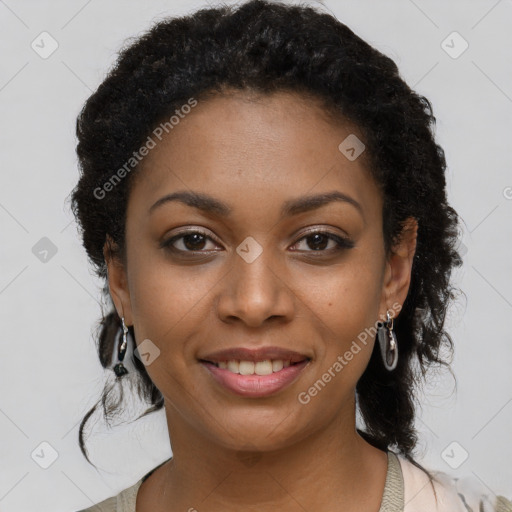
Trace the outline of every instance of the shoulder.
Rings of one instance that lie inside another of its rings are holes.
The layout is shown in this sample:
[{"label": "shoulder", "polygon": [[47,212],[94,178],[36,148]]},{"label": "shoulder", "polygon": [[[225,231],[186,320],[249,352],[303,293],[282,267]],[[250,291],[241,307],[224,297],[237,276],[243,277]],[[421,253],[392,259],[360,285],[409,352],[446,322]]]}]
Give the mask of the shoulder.
[{"label": "shoulder", "polygon": [[125,489],[115,496],[109,498],[91,507],[84,509],[78,512],[136,512],[136,501],[139,488],[145,479],[146,479],[157,469],[170,460],[171,460],[172,456],[170,458],[166,459],[148,472],[133,485]]},{"label": "shoulder", "polygon": [[118,497],[114,496],[103,501],[88,508],[81,510],[77,512],[117,512],[116,499]]},{"label": "shoulder", "polygon": [[475,479],[471,477],[460,479],[454,478],[443,472],[429,470],[433,478],[432,483],[427,474],[404,457],[396,454],[401,465],[404,487],[404,512],[466,512],[470,510],[477,510],[481,512],[512,512],[512,502],[502,496],[488,495],[489,491]]},{"label": "shoulder", "polygon": [[78,512],[136,512],[135,504],[136,505],[137,492],[143,480],[141,479],[133,485],[125,489],[115,496],[109,498],[91,507],[84,509]]},{"label": "shoulder", "polygon": [[468,512],[457,493],[456,489],[450,483],[444,473],[430,471],[434,478],[432,483],[427,474],[404,457],[399,454],[398,459],[401,465],[404,484],[404,512],[428,511],[451,512]]}]

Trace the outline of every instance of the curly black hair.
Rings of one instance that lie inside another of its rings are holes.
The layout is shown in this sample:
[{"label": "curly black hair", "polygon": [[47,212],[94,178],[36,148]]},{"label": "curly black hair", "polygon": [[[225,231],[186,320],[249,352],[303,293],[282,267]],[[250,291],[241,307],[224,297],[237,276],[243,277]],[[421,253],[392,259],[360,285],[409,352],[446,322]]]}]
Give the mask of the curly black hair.
[{"label": "curly black hair", "polygon": [[[312,7],[259,0],[251,0],[240,5],[201,9],[190,15],[160,20],[120,50],[117,60],[95,93],[89,97],[78,116],[76,126],[80,179],[72,194],[72,209],[80,228],[84,246],[98,276],[108,281],[103,248],[108,234],[113,241],[111,252],[125,259],[125,228],[127,199],[137,173],[137,165],[109,191],[107,200],[97,192],[134,154],[156,127],[194,97],[197,102],[230,89],[268,94],[282,90],[320,99],[326,112],[339,120],[348,120],[361,130],[370,164],[368,169],[383,194],[383,233],[387,255],[403,233],[404,221],[413,217],[419,224],[409,292],[395,323],[400,355],[397,368],[390,372],[382,365],[377,342],[368,365],[356,387],[358,407],[366,429],[357,431],[369,442],[380,449],[394,448],[414,464],[413,451],[418,440],[415,425],[416,390],[434,365],[449,367],[443,352],[453,355],[453,341],[444,328],[446,312],[458,289],[450,285],[451,272],[463,263],[458,252],[459,216],[447,202],[445,174],[446,162],[443,149],[435,142],[434,130],[436,121],[429,100],[413,91],[401,77],[393,60],[376,50],[330,14]],[[98,350],[102,367],[109,367],[121,321],[110,300],[111,309],[99,322]],[[142,416],[163,407],[163,398],[137,357],[131,357],[138,374],[138,391],[150,406]],[[79,432],[79,444],[88,461],[83,435],[86,422],[101,403],[105,419],[120,407],[123,395],[111,396],[116,383],[106,387],[100,400],[83,418]],[[107,282],[103,291],[108,300]]]}]

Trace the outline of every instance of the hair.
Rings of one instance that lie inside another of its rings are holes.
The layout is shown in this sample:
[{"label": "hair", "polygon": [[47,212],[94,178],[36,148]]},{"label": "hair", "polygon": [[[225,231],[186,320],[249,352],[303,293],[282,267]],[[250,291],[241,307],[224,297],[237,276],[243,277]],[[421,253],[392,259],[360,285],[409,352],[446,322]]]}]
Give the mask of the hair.
[{"label": "hair", "polygon": [[[186,16],[159,20],[146,32],[120,50],[116,62],[96,91],[89,97],[78,116],[76,126],[80,178],[72,194],[72,206],[87,254],[98,276],[108,281],[103,248],[108,236],[114,243],[109,246],[110,253],[126,262],[125,239],[126,205],[138,166],[108,192],[108,199],[99,199],[94,192],[130,159],[159,124],[193,97],[199,100],[231,90],[269,94],[284,90],[320,100],[326,112],[343,122],[351,122],[362,132],[369,172],[383,195],[383,237],[387,256],[404,231],[404,222],[412,216],[419,224],[409,292],[394,325],[399,347],[399,362],[394,372],[384,369],[377,342],[366,369],[355,387],[358,406],[365,428],[357,431],[372,445],[386,451],[391,446],[419,468],[412,455],[417,442],[415,419],[416,390],[432,366],[449,366],[442,351],[453,354],[453,341],[444,328],[447,309],[457,290],[449,284],[452,270],[463,263],[457,249],[459,216],[447,202],[445,174],[446,162],[443,149],[435,142],[434,130],[436,121],[430,101],[412,90],[401,77],[393,60],[376,50],[330,14],[305,5],[289,5],[263,0],[252,0],[235,7],[204,8]],[[107,368],[113,356],[120,319],[114,307],[99,322],[98,350],[102,367]],[[139,393],[151,407],[142,416],[163,407],[163,397],[138,358],[132,357],[139,380]],[[111,397],[113,387],[105,388],[100,402],[106,419],[121,406],[122,395],[116,400]],[[84,424],[99,405],[100,400],[83,418],[79,432],[80,448],[88,460],[83,437]],[[103,288],[108,301],[108,284]],[[135,339],[132,325],[129,333]]]}]

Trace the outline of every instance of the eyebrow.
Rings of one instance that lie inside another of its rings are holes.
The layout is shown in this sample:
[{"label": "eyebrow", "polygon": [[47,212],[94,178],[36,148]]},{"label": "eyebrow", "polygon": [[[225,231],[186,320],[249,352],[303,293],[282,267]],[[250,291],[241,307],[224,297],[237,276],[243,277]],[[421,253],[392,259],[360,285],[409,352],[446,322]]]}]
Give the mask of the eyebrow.
[{"label": "eyebrow", "polygon": [[[196,208],[204,212],[223,217],[229,216],[233,209],[227,204],[213,197],[203,193],[188,191],[180,191],[174,193],[168,194],[157,200],[149,209],[149,214],[162,205],[174,201],[178,201],[191,207]],[[284,217],[295,215],[316,209],[335,201],[347,203],[355,207],[364,218],[363,209],[359,202],[348,195],[337,191],[332,191],[315,195],[310,195],[292,199],[286,201],[281,208],[280,215]]]}]

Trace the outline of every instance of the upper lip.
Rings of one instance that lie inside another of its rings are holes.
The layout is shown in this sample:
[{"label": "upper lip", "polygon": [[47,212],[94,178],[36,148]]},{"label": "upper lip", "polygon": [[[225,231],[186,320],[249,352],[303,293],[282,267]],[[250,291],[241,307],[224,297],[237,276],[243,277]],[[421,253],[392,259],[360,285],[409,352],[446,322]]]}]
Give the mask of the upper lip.
[{"label": "upper lip", "polygon": [[201,357],[200,360],[216,363],[223,361],[237,360],[252,361],[275,360],[280,360],[289,361],[292,363],[296,363],[310,358],[304,354],[278,347],[271,346],[254,349],[241,347],[224,349]]}]

